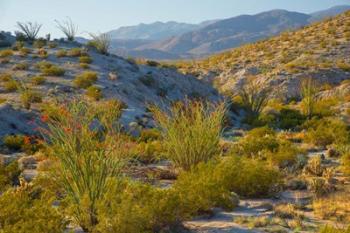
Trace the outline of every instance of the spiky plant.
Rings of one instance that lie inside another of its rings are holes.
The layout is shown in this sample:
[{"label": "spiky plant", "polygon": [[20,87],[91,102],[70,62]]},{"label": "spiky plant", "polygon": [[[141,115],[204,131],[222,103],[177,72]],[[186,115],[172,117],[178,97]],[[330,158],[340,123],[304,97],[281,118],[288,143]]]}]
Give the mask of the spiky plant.
[{"label": "spiky plant", "polygon": [[302,103],[303,110],[304,114],[309,118],[307,119],[311,119],[314,113],[315,106],[317,102],[317,94],[319,90],[319,86],[316,81],[315,81],[311,78],[306,78],[308,79],[304,79],[301,83],[300,89],[302,98],[303,98]]},{"label": "spiky plant", "polygon": [[61,30],[66,36],[68,41],[74,41],[75,37],[78,32],[78,26],[73,23],[71,19],[72,18],[68,18],[68,19],[61,22],[57,20],[55,20],[56,24],[57,24],[57,28]]},{"label": "spiky plant", "polygon": [[89,34],[92,38],[92,40],[89,44],[97,49],[98,52],[105,55],[108,55],[108,52],[111,45],[111,39],[110,35],[106,33],[96,34],[91,33]]},{"label": "spiky plant", "polygon": [[106,102],[98,106],[94,106],[80,100],[74,100],[74,101],[64,104],[56,108],[58,112],[54,118],[44,117],[48,125],[48,131],[43,131],[44,135],[47,140],[47,146],[53,157],[58,163],[54,178],[56,182],[64,191],[66,201],[70,207],[70,213],[78,224],[87,232],[92,232],[95,226],[99,221],[96,205],[108,191],[109,181],[121,175],[121,170],[124,164],[126,152],[125,140],[122,140],[116,122],[121,113],[121,105],[115,101]]},{"label": "spiky plant", "polygon": [[42,26],[42,24],[35,23],[31,22],[17,22],[17,26],[25,35],[28,41],[33,41],[36,39],[39,32]]},{"label": "spiky plant", "polygon": [[222,131],[222,126],[225,113],[225,104],[215,105],[208,103],[190,101],[187,103],[177,103],[167,112],[162,111],[158,108],[154,107],[151,108],[157,122],[162,130],[164,140],[163,144],[166,149],[168,158],[173,161],[176,166],[185,170],[189,170],[194,166],[201,162],[206,162],[219,154],[219,142]]},{"label": "spiky plant", "polygon": [[266,106],[270,97],[270,91],[271,91],[268,87],[264,87],[255,82],[254,83],[253,77],[251,77],[247,79],[247,83],[244,84],[241,88],[239,92],[239,96],[241,97],[244,107],[246,108],[253,118],[257,118]]}]

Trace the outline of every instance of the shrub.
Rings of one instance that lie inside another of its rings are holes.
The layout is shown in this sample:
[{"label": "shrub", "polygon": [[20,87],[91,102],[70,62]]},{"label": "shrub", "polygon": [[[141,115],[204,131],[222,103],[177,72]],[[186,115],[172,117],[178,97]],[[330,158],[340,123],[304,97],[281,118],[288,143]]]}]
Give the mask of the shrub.
[{"label": "shrub", "polygon": [[19,177],[21,173],[21,170],[19,169],[17,161],[14,161],[7,165],[3,164],[0,163],[0,192],[4,192],[7,189],[15,185],[18,185],[19,183]]},{"label": "shrub", "polygon": [[155,67],[160,66],[160,63],[156,62],[157,61],[147,60],[146,63],[149,67],[150,66]]},{"label": "shrub", "polygon": [[155,129],[145,129],[143,130],[142,130],[138,139],[139,142],[147,142],[151,141],[160,140],[161,138],[161,132],[159,130]]},{"label": "shrub", "polygon": [[63,68],[53,65],[52,65],[48,67],[44,67],[40,68],[41,71],[43,75],[48,76],[63,76],[65,74],[65,70]]},{"label": "shrub", "polygon": [[1,73],[0,76],[0,82],[6,82],[12,80],[12,75],[8,73]]},{"label": "shrub", "polygon": [[304,124],[304,128],[307,130],[305,136],[305,141],[314,145],[319,146],[325,147],[334,143],[339,144],[345,144],[349,142],[349,135],[346,124],[342,121],[337,119],[331,118],[324,118],[319,120],[315,119],[308,121]]},{"label": "shrub", "polygon": [[3,142],[6,147],[12,150],[20,150],[24,143],[24,136],[22,135],[8,135],[3,138]]},{"label": "shrub", "polygon": [[319,90],[319,85],[311,78],[307,78],[301,82],[300,91],[303,98],[301,105],[304,115],[306,115],[310,120],[313,115],[314,115],[314,111],[315,105],[317,102],[317,94]]},{"label": "shrub", "polygon": [[8,92],[13,92],[17,90],[18,90],[19,86],[18,82],[12,79],[12,80],[7,81],[3,83],[3,85],[4,89]]},{"label": "shrub", "polygon": [[14,70],[27,70],[29,67],[28,63],[24,62],[23,63],[19,63],[15,64],[12,68]]},{"label": "shrub", "polygon": [[88,56],[83,56],[79,57],[79,62],[82,63],[88,64],[92,63],[92,58]]},{"label": "shrub", "polygon": [[22,48],[20,48],[19,53],[20,51],[20,56],[24,57],[28,55],[30,52],[31,54],[31,49],[24,47]]},{"label": "shrub", "polygon": [[89,45],[96,48],[98,52],[104,55],[108,55],[108,51],[110,47],[111,43],[111,38],[108,33],[103,33],[98,35],[90,33],[91,38],[92,36],[92,40],[93,41],[89,42]]},{"label": "shrub", "polygon": [[9,49],[4,49],[6,50],[0,50],[0,58],[4,58],[8,57],[13,56],[13,51]]},{"label": "shrub", "polygon": [[152,75],[146,75],[144,76],[139,78],[139,79],[144,85],[150,87],[151,85],[152,87],[155,82],[155,80]]},{"label": "shrub", "polygon": [[42,48],[37,51],[39,52],[37,52],[39,57],[42,58],[47,58],[48,56],[48,52],[43,48]]},{"label": "shrub", "polygon": [[91,86],[87,88],[86,93],[87,96],[95,100],[99,100],[103,97],[102,90],[102,89],[96,86]]},{"label": "shrub", "polygon": [[56,52],[56,57],[58,58],[67,56],[67,51],[63,49],[61,49]]},{"label": "shrub", "polygon": [[20,98],[23,105],[25,109],[30,109],[32,103],[41,103],[42,101],[42,95],[39,93],[27,88],[23,88],[21,91],[21,95]]},{"label": "shrub", "polygon": [[88,71],[85,72],[75,77],[74,81],[73,82],[76,87],[85,89],[91,86],[97,81],[98,77],[96,72]]},{"label": "shrub", "polygon": [[41,85],[45,83],[46,82],[46,78],[42,76],[35,76],[31,78],[31,82],[35,85]]},{"label": "shrub", "polygon": [[[323,233],[350,233],[350,227],[342,229],[343,228],[337,228],[330,226],[326,226],[324,227],[318,232]],[[350,39],[350,36],[349,37]]]},{"label": "shrub", "polygon": [[296,129],[296,128],[301,126],[305,121],[306,120],[304,116],[297,110],[286,108],[282,108],[279,113],[277,117],[277,127],[281,129]]},{"label": "shrub", "polygon": [[241,139],[238,144],[236,150],[240,155],[246,155],[250,157],[258,156],[260,152],[265,151],[275,151],[277,150],[279,146],[279,142],[277,138],[276,137],[276,133],[271,129],[267,127],[263,127],[261,128],[257,128],[252,130],[248,132],[246,136]]},{"label": "shrub", "polygon": [[344,61],[337,61],[337,67],[342,70],[348,72],[350,72],[350,64],[349,64]]},{"label": "shrub", "polygon": [[38,191],[26,186],[15,189],[11,189],[0,196],[0,206],[2,211],[0,213],[0,221],[1,231],[5,233],[15,232],[18,233],[25,233],[29,232],[38,233],[44,232],[61,233],[65,230],[67,223],[63,215],[59,213],[60,212],[51,205],[53,201],[43,197]]},{"label": "shrub", "polygon": [[84,69],[89,69],[90,68],[89,64],[85,63],[80,63],[79,66]]},{"label": "shrub", "polygon": [[281,183],[281,176],[278,170],[265,163],[267,162],[232,155],[226,158],[220,163],[216,169],[217,175],[223,179],[227,188],[241,196],[246,197],[265,197],[273,194]]},{"label": "shrub", "polygon": [[[126,143],[121,136],[115,123],[121,114],[121,107],[119,102],[113,101],[102,103],[98,106],[90,105],[83,101],[76,100],[58,106],[62,114],[56,115],[57,119],[48,119],[47,122],[49,129],[45,135],[47,138],[47,147],[57,162],[57,173],[54,177],[59,187],[64,190],[68,207],[67,211],[84,230],[90,232],[98,223],[99,218],[97,210],[97,204],[110,191],[109,181],[111,177],[118,177],[124,164],[124,160],[128,154]],[[92,124],[98,121],[98,125]]]},{"label": "shrub", "polygon": [[69,17],[66,21],[60,22],[56,20],[55,21],[57,25],[57,26],[66,36],[69,42],[70,41],[74,41],[76,35],[78,31],[78,27],[74,24],[70,18]]},{"label": "shrub", "polygon": [[44,47],[45,45],[46,47],[46,42],[47,44],[46,40],[42,39],[37,39],[39,40],[35,40],[33,44],[33,47],[36,48],[40,49]]},{"label": "shrub", "polygon": [[225,108],[224,104],[214,106],[208,103],[194,102],[190,102],[188,103],[176,103],[171,109],[169,114],[154,107],[152,109],[155,119],[162,130],[163,142],[168,158],[178,167],[180,167],[185,170],[189,170],[193,166],[199,163],[208,161],[219,154],[219,143],[222,130],[222,125],[225,112]]},{"label": "shrub", "polygon": [[84,54],[81,48],[73,48],[69,50],[68,49],[66,56],[73,57],[79,57],[83,55]]},{"label": "shrub", "polygon": [[39,32],[42,26],[41,24],[29,22],[25,23],[19,22],[17,22],[17,26],[22,32],[25,35],[26,39],[30,41],[34,41],[36,39]]},{"label": "shrub", "polygon": [[57,43],[53,42],[48,42],[48,47],[52,49],[57,47],[59,45]]}]

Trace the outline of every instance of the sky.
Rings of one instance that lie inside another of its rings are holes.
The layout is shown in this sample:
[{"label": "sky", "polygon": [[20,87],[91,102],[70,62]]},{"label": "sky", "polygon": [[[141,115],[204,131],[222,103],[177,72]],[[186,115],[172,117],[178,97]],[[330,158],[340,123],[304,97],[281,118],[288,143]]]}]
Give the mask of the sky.
[{"label": "sky", "polygon": [[41,32],[41,36],[45,35],[49,33],[55,38],[63,36],[57,28],[54,20],[63,20],[69,17],[79,26],[79,31],[81,36],[87,36],[87,32],[96,33],[104,32],[115,29],[121,26],[126,26],[135,25],[141,23],[151,23],[157,21],[174,21],[190,23],[198,23],[205,20],[229,18],[242,14],[252,14],[273,9],[283,9],[307,13],[318,11],[337,5],[350,5],[350,0],[0,0],[0,30],[11,31],[17,30],[16,26],[16,22],[31,21],[43,24]]}]

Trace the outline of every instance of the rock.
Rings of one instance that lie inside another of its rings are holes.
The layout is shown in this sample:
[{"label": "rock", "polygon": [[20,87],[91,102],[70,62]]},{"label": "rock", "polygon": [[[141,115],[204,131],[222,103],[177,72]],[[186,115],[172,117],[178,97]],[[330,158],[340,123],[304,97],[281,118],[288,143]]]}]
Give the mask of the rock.
[{"label": "rock", "polygon": [[19,154],[12,154],[8,155],[0,154],[0,165],[2,165],[6,166],[12,162],[18,159],[21,155]]}]

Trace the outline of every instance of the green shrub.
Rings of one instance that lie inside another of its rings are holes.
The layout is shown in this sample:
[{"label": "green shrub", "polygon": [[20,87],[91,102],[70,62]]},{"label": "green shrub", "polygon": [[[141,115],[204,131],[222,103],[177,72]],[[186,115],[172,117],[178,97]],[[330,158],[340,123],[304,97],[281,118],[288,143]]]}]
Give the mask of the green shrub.
[{"label": "green shrub", "polygon": [[24,57],[28,55],[30,52],[31,54],[31,49],[24,47],[22,49],[21,47],[19,51],[20,55],[20,56]]},{"label": "green shrub", "polygon": [[12,150],[20,150],[24,143],[24,136],[22,135],[8,135],[3,138],[3,142],[6,147]]},{"label": "green shrub", "polygon": [[304,116],[297,110],[287,108],[283,108],[279,113],[276,120],[277,120],[277,127],[281,129],[296,129],[296,128],[301,126],[305,121],[306,120]]},{"label": "green shrub", "polygon": [[91,86],[97,81],[98,77],[97,72],[87,71],[75,77],[74,81],[73,82],[76,87],[85,89]]},{"label": "green shrub", "polygon": [[41,68],[41,71],[43,75],[48,76],[63,76],[65,74],[65,70],[63,68],[53,65],[49,66],[51,67],[45,67]]},{"label": "green shrub", "polygon": [[13,92],[17,90],[18,90],[19,87],[18,82],[12,79],[12,80],[7,81],[3,83],[3,85],[4,89],[8,92]]},{"label": "green shrub", "polygon": [[263,127],[261,128],[257,128],[250,131],[240,140],[237,146],[236,151],[237,152],[241,155],[246,155],[250,157],[258,156],[260,152],[265,151],[275,151],[278,149],[279,145],[279,141],[276,136],[276,133],[271,129],[267,127]]},{"label": "green shrub", "polygon": [[52,206],[52,200],[47,200],[47,198],[41,197],[36,190],[28,190],[31,189],[24,186],[13,190],[11,189],[0,196],[0,206],[2,211],[0,213],[0,220],[1,232],[6,233],[10,233],[14,232],[19,233],[25,233],[29,232],[38,233],[46,232],[55,233],[61,233],[65,230],[67,223],[63,215],[59,213],[59,211]]},{"label": "green shrub", "polygon": [[56,57],[59,58],[67,56],[67,51],[63,49],[61,49],[56,52]]},{"label": "green shrub", "polygon": [[327,227],[323,227],[319,232],[320,233],[350,233],[350,227],[346,229],[337,228],[329,226],[325,226]]},{"label": "green shrub", "polygon": [[155,129],[146,129],[142,130],[140,135],[138,139],[139,142],[147,142],[151,141],[160,140],[161,138],[161,132],[159,130]]},{"label": "green shrub", "polygon": [[45,83],[46,82],[46,78],[42,76],[35,76],[31,78],[31,82],[35,85],[41,85]]},{"label": "green shrub", "polygon": [[105,33],[100,34],[98,35],[90,33],[90,35],[93,39],[90,41],[88,45],[96,48],[96,50],[100,53],[104,55],[108,55],[108,51],[110,47],[111,43],[111,38],[109,34]]},{"label": "green shrub", "polygon": [[0,76],[0,82],[6,82],[12,80],[12,75],[8,73],[1,73]]},{"label": "green shrub", "polygon": [[30,109],[32,103],[41,103],[42,101],[42,95],[39,93],[29,89],[25,89],[21,91],[21,94],[20,98],[23,105],[26,109]]},{"label": "green shrub", "polygon": [[[110,191],[109,180],[113,177],[119,177],[125,162],[125,158],[128,157],[128,151],[125,140],[121,136],[115,123],[121,114],[121,107],[120,103],[116,101],[112,101],[101,103],[97,106],[88,104],[82,101],[76,100],[59,105],[58,108],[61,114],[57,114],[55,119],[48,119],[47,123],[49,128],[46,134],[47,140],[46,146],[53,157],[58,162],[53,176],[58,187],[64,191],[65,195],[65,202],[67,207],[67,213],[86,231],[91,232],[98,223],[99,218],[97,210],[97,204]],[[92,126],[95,121],[99,122],[98,128]]]},{"label": "green shrub", "polygon": [[11,187],[19,184],[19,177],[21,173],[21,170],[19,169],[17,161],[14,161],[7,165],[5,165],[0,163],[0,192],[2,192]]},{"label": "green shrub", "polygon": [[281,176],[278,170],[269,165],[265,162],[254,159],[250,159],[233,155],[226,158],[219,164],[215,171],[220,178],[225,181],[225,185],[229,190],[234,192],[243,197],[265,197],[270,195],[277,191],[276,189],[281,183]]},{"label": "green shrub", "polygon": [[307,130],[305,136],[305,141],[314,145],[319,146],[325,147],[332,144],[345,144],[349,142],[349,133],[346,125],[343,121],[333,118],[329,118],[317,119],[315,118],[304,123],[304,128]]},{"label": "green shrub", "polygon": [[81,48],[73,48],[69,50],[68,50],[66,54],[66,56],[73,57],[79,57],[83,55],[84,53]]},{"label": "green shrub", "polygon": [[91,86],[87,88],[86,93],[87,96],[95,100],[99,100],[103,97],[102,90],[102,89],[96,86]]},{"label": "green shrub", "polygon": [[46,42],[47,44],[46,40],[42,39],[37,39],[39,40],[35,40],[33,44],[33,47],[36,48],[40,49],[44,47],[45,45],[46,47]]},{"label": "green shrub", "polygon": [[154,107],[151,109],[154,115],[155,120],[160,126],[163,138],[163,144],[168,158],[177,166],[185,170],[189,170],[193,166],[199,163],[208,161],[220,153],[219,144],[222,128],[223,120],[225,113],[225,108],[224,104],[214,106],[208,103],[194,102],[187,103],[175,103],[171,109],[170,113],[164,112]]},{"label": "green shrub", "polygon": [[0,58],[4,58],[8,57],[13,56],[13,50],[7,49],[5,50],[0,50]]},{"label": "green shrub", "polygon": [[92,58],[88,56],[83,56],[79,57],[79,62],[82,63],[88,64],[92,63]]},{"label": "green shrub", "polygon": [[14,70],[27,70],[29,67],[28,63],[24,62],[23,63],[19,63],[15,64],[12,68]]}]

